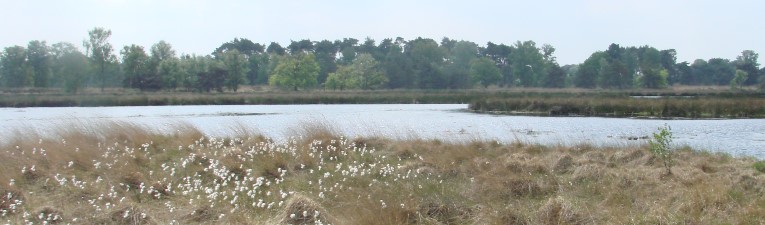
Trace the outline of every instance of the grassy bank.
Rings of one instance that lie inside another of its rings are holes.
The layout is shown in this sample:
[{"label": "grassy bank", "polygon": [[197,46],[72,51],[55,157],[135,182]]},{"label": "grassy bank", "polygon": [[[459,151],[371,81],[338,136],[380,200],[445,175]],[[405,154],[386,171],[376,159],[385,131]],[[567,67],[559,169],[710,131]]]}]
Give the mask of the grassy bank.
[{"label": "grassy bank", "polygon": [[50,222],[80,224],[317,224],[459,224],[765,224],[765,173],[756,169],[755,160],[681,149],[676,151],[673,175],[665,175],[661,161],[654,157],[646,147],[622,148],[595,148],[591,146],[550,147],[517,143],[505,144],[490,142],[451,143],[434,140],[391,140],[383,138],[344,138],[330,129],[319,126],[306,126],[297,137],[285,143],[275,143],[262,136],[247,134],[226,138],[208,138],[192,127],[178,126],[178,133],[167,135],[154,134],[130,125],[110,124],[84,132],[62,131],[58,137],[49,139],[26,135],[7,139],[7,144],[0,148],[0,212],[0,221],[12,224]]},{"label": "grassy bank", "polygon": [[0,107],[51,107],[74,106],[134,106],[157,105],[238,105],[261,104],[389,104],[393,103],[406,104],[416,103],[425,104],[442,104],[446,103],[457,104],[475,102],[487,99],[510,99],[534,97],[554,98],[572,96],[583,96],[596,98],[617,97],[624,97],[634,95],[669,96],[713,96],[731,98],[751,98],[762,97],[760,92],[731,92],[725,89],[698,88],[681,88],[661,90],[630,90],[626,91],[608,90],[566,89],[482,89],[460,90],[390,90],[368,91],[331,91],[317,90],[294,92],[263,89],[248,89],[235,93],[154,92],[147,92],[143,93],[132,90],[114,89],[103,92],[92,90],[87,90],[81,94],[68,94],[46,89],[40,90],[3,90],[0,94]]},{"label": "grassy bank", "polygon": [[669,96],[659,98],[638,98],[627,96],[592,96],[583,95],[579,96],[535,96],[515,98],[492,98],[472,101],[469,106],[472,111],[505,114],[525,114],[551,116],[586,116],[664,118],[765,118],[765,98],[754,96]]}]

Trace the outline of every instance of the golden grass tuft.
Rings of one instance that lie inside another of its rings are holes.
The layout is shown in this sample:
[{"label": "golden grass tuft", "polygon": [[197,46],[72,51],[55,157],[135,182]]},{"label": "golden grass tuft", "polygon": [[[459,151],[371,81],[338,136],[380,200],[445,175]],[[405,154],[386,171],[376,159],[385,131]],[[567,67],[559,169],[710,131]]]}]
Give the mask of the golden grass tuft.
[{"label": "golden grass tuft", "polygon": [[305,196],[298,194],[292,196],[287,202],[285,208],[277,215],[275,224],[336,224],[336,220],[329,215],[328,216],[327,210],[323,208],[320,204]]},{"label": "golden grass tuft", "polygon": [[110,213],[107,222],[111,224],[120,225],[150,225],[157,224],[153,219],[148,213],[148,212],[138,207],[134,206],[127,206],[115,210]]},{"label": "golden grass tuft", "polygon": [[579,213],[572,204],[560,196],[549,198],[546,203],[539,208],[537,212],[537,217],[540,224],[589,224],[584,216]]}]

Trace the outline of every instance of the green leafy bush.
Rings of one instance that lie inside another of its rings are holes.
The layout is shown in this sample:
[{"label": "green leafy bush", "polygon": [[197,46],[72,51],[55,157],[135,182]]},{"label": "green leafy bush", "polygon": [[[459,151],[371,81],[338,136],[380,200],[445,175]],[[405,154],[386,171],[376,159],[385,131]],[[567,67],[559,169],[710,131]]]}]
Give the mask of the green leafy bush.
[{"label": "green leafy bush", "polygon": [[657,157],[662,160],[664,166],[666,170],[666,174],[668,175],[672,174],[671,170],[672,162],[672,156],[673,152],[670,147],[672,141],[672,137],[671,128],[665,124],[665,126],[658,128],[659,133],[653,133],[653,139],[649,140],[650,148],[651,152]]},{"label": "green leafy bush", "polygon": [[765,173],[765,161],[758,161],[753,164],[754,169],[760,172]]}]

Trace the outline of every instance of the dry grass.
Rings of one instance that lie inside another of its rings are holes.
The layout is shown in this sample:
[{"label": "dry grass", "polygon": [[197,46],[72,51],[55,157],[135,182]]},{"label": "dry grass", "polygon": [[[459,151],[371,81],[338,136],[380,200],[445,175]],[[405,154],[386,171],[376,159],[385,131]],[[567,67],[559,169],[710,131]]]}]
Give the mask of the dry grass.
[{"label": "dry grass", "polygon": [[38,135],[18,137],[0,148],[0,222],[13,224],[368,224],[765,224],[765,175],[754,167],[756,160],[682,149],[678,150],[672,176],[663,176],[662,164],[644,147],[598,148],[590,146],[552,147],[514,143],[505,145],[489,141],[456,143],[433,140],[415,140],[397,141],[381,138],[345,139],[336,131],[323,125],[308,125],[295,129],[295,138],[278,144],[258,135],[246,134],[228,138],[203,137],[194,127],[180,126],[174,134],[156,134],[131,125],[114,123],[79,131],[65,131],[55,138],[42,138]]}]

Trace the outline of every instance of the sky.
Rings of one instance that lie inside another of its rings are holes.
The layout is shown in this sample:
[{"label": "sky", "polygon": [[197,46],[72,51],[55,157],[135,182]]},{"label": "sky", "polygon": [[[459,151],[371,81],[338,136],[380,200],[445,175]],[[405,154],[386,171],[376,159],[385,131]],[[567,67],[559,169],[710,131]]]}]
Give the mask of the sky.
[{"label": "sky", "polygon": [[628,47],[648,45],[660,49],[677,49],[678,62],[714,58],[734,59],[744,50],[753,50],[758,53],[765,52],[765,28],[762,10],[765,6],[765,1],[754,0],[522,0],[493,1],[489,0],[393,0],[387,1],[327,0],[69,0],[0,0],[0,48],[18,45],[25,46],[30,40],[42,40],[48,43],[67,42],[80,46],[87,37],[87,32],[95,27],[103,27],[112,31],[110,42],[118,50],[126,45],[135,44],[148,48],[161,40],[169,42],[178,53],[206,55],[222,44],[237,38],[244,38],[266,45],[272,41],[287,46],[293,40],[309,39],[313,41],[355,38],[363,41],[367,37],[380,41],[385,38],[402,37],[409,40],[419,37],[440,40],[444,37],[475,42],[482,46],[489,42],[511,45],[518,41],[532,40],[539,46],[549,44],[556,48],[555,55],[561,65],[581,63],[594,52],[606,50],[612,42]]}]

